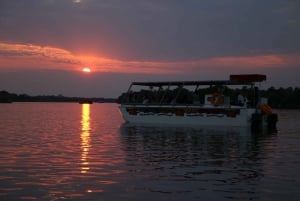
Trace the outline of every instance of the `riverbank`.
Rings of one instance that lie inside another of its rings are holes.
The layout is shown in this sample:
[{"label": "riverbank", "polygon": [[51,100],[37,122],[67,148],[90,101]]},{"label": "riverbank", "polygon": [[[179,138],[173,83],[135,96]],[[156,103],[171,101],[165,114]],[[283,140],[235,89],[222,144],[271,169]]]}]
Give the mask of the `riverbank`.
[{"label": "riverbank", "polygon": [[111,98],[95,97],[90,98],[82,97],[68,97],[61,95],[47,95],[31,96],[26,94],[22,94],[18,95],[19,94],[10,93],[6,91],[0,91],[0,103],[4,103],[21,102],[84,102],[96,102],[100,103],[109,102],[116,102],[116,99]]}]

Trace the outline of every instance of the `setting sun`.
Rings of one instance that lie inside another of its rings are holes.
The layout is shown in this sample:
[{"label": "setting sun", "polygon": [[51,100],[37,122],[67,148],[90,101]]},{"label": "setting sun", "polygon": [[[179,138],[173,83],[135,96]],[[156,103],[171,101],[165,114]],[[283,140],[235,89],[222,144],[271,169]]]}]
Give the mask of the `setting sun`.
[{"label": "setting sun", "polygon": [[91,69],[86,67],[87,68],[83,68],[82,71],[88,73],[92,72],[91,71]]}]

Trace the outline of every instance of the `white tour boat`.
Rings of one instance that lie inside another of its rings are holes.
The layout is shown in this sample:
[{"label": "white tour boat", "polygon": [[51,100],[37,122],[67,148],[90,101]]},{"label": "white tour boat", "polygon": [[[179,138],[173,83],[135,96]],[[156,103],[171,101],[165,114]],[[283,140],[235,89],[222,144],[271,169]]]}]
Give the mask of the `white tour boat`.
[{"label": "white tour boat", "polygon": [[259,96],[258,83],[266,80],[266,75],[252,74],[241,75],[230,75],[230,80],[202,81],[176,81],[154,82],[132,82],[126,94],[125,92],[121,97],[121,101],[120,110],[125,120],[130,123],[147,124],[165,124],[184,125],[207,126],[236,126],[240,127],[251,126],[255,128],[264,126],[275,129],[277,121],[277,114],[273,113],[271,108],[267,103],[267,99]]}]

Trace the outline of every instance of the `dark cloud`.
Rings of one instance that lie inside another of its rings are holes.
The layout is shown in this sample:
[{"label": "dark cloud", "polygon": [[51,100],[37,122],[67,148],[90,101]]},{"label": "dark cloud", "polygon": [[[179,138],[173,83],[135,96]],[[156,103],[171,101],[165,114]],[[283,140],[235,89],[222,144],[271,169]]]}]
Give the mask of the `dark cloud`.
[{"label": "dark cloud", "polygon": [[298,1],[286,0],[269,0],[265,1],[255,0],[231,0],[227,1],[217,0],[163,0],[81,0],[80,4],[70,0],[29,0],[25,1],[13,0],[2,0],[0,4],[0,41],[13,41],[60,47],[79,52],[97,52],[104,56],[122,59],[157,60],[180,60],[219,56],[276,53],[294,53],[300,51],[300,14]]}]

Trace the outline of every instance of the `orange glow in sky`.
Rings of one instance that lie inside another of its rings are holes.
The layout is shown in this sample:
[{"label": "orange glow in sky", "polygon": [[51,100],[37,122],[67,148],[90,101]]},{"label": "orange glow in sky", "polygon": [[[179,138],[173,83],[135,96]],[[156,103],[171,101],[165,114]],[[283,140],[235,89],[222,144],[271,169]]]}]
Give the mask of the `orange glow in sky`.
[{"label": "orange glow in sky", "polygon": [[[257,68],[280,67],[296,66],[300,65],[299,54],[292,54],[288,55],[280,54],[253,55],[245,56],[220,56],[208,58],[201,58],[193,60],[173,61],[158,61],[154,60],[150,61],[128,60],[122,60],[114,58],[107,58],[96,55],[92,56],[86,55],[78,55],[68,50],[56,47],[35,45],[31,44],[5,43],[0,41],[0,70],[5,69],[54,69],[75,70],[77,69],[85,73],[98,72],[148,73],[161,74],[176,74],[184,72],[194,73],[196,69],[200,71],[211,67],[226,68],[245,68],[252,69]],[[81,66],[93,66],[93,69],[86,67]]]}]

